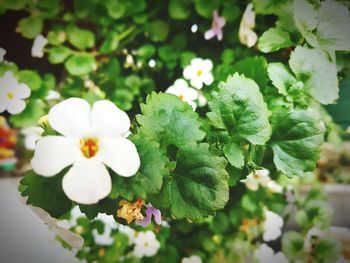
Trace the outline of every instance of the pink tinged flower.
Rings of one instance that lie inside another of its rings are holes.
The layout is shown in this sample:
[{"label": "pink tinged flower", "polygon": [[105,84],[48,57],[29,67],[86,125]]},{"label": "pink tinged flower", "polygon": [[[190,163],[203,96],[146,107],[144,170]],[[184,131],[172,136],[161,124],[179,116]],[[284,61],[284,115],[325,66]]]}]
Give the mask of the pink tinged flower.
[{"label": "pink tinged flower", "polygon": [[137,224],[143,227],[147,227],[151,222],[152,217],[154,217],[154,222],[155,220],[156,224],[160,225],[162,221],[161,218],[161,214],[160,210],[156,208],[149,204],[147,205],[146,206],[146,216],[141,220],[137,220],[136,223]]},{"label": "pink tinged flower", "polygon": [[112,187],[111,178],[106,166],[120,176],[127,177],[135,175],[140,166],[140,159],[135,145],[129,140],[124,138],[124,134],[130,129],[130,120],[126,113],[122,111],[110,101],[104,100],[95,102],[92,107],[87,101],[77,98],[70,98],[54,106],[50,111],[48,115],[48,121],[52,128],[62,135],[46,136],[42,138],[37,142],[33,158],[31,164],[34,171],[38,174],[47,177],[55,176],[65,168],[71,166],[67,173],[63,176],[62,186],[65,193],[69,199],[81,204],[93,204],[108,196]]},{"label": "pink tinged flower", "polygon": [[208,40],[216,36],[218,40],[222,40],[223,36],[222,28],[225,26],[226,22],[224,17],[220,17],[218,14],[217,10],[213,10],[213,15],[212,28],[205,32],[204,36],[206,40]]}]

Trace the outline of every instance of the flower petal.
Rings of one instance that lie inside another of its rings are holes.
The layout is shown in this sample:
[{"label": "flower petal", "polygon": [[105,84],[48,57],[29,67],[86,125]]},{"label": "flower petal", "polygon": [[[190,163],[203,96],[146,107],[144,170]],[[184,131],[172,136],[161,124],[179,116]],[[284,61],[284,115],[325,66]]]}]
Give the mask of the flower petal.
[{"label": "flower petal", "polygon": [[204,70],[209,71],[211,71],[213,68],[213,64],[211,60],[209,59],[205,59],[205,61],[204,59],[202,63],[204,64],[202,66]]},{"label": "flower petal", "polygon": [[37,142],[33,158],[32,157],[31,163],[33,170],[40,175],[49,177],[55,175],[65,168],[73,163],[80,155],[79,149],[76,145],[76,141],[60,136],[47,136],[42,138]]},{"label": "flower petal", "polygon": [[202,89],[203,85],[202,79],[195,77],[196,78],[192,78],[190,82],[193,87],[198,89]]},{"label": "flower petal", "polygon": [[211,85],[213,83],[214,79],[212,74],[210,73],[208,73],[203,76],[203,80],[204,84],[209,85]]},{"label": "flower petal", "polygon": [[18,114],[22,112],[25,108],[26,107],[26,103],[22,100],[20,99],[13,99],[9,101],[7,107],[7,111],[11,114]]},{"label": "flower petal", "polygon": [[117,138],[122,136],[126,132],[130,129],[130,120],[127,114],[123,111],[119,109],[116,105],[111,102],[106,100],[101,100],[103,101],[98,101],[94,103],[91,114],[91,118],[92,126],[93,130],[100,136],[113,138]]},{"label": "flower petal", "polygon": [[53,129],[62,134],[66,136],[78,137],[80,138],[89,135],[89,132],[91,132],[91,123],[90,118],[91,108],[88,102],[82,99],[76,98],[70,98],[57,104],[49,111],[48,118],[49,122]]},{"label": "flower petal", "polygon": [[204,37],[207,41],[208,40],[214,37],[215,35],[215,31],[213,29],[209,29],[211,30],[206,31],[204,35]]},{"label": "flower petal", "polygon": [[136,148],[134,144],[127,139],[121,138],[119,139],[104,139],[101,143],[99,155],[102,159],[103,162],[119,175],[125,177],[129,177],[135,175],[138,170],[140,166],[140,159]]},{"label": "flower petal", "polygon": [[30,88],[26,85],[26,84],[23,83],[19,84],[16,88],[15,96],[18,98],[23,99],[28,98],[30,96],[31,92]]},{"label": "flower petal", "polygon": [[112,184],[110,176],[105,166],[101,163],[96,159],[82,159],[74,163],[72,167],[64,177],[62,182],[62,186],[64,191],[68,198],[80,204],[94,204],[104,198],[108,196],[111,191]]}]

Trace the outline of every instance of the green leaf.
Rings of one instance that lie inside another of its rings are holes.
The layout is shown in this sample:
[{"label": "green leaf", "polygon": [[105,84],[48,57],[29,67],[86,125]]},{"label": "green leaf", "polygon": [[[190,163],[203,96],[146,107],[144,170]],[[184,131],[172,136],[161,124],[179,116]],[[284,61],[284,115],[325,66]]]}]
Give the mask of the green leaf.
[{"label": "green leaf", "polygon": [[43,21],[41,17],[37,16],[33,16],[25,18],[24,18],[19,21],[19,29],[22,35],[26,38],[32,39],[36,37],[36,36],[40,34],[43,28]]},{"label": "green leaf", "polygon": [[80,203],[79,207],[82,213],[83,213],[91,220],[93,220],[96,216],[97,218],[98,213],[105,213],[108,215],[114,215],[119,207],[118,202],[117,200],[113,200],[108,198],[104,198],[106,199],[100,200],[97,204],[89,205],[81,205]]},{"label": "green leaf", "polygon": [[314,256],[315,255],[318,260],[318,262],[337,262],[341,254],[341,246],[338,241],[330,237],[326,237],[321,239],[320,240],[315,247],[313,251]]},{"label": "green leaf", "polygon": [[39,118],[43,116],[47,113],[45,110],[45,104],[42,100],[36,99],[33,99],[29,100],[24,111],[19,114],[15,115],[12,115],[10,119],[12,124],[16,127],[24,127],[37,126]]},{"label": "green leaf", "polygon": [[293,260],[300,260],[303,258],[304,250],[304,239],[301,234],[294,231],[289,231],[284,234],[282,238],[282,249],[283,253],[287,256],[288,259]]},{"label": "green leaf", "polygon": [[52,217],[58,218],[63,215],[70,210],[72,206],[72,202],[67,198],[63,191],[62,186],[62,177],[67,170],[66,169],[58,175],[51,177],[45,177],[37,175],[33,171],[29,171],[26,175],[21,181],[20,184],[25,187],[23,193],[22,191],[22,196],[28,196],[27,203],[41,208],[48,212]]},{"label": "green leaf", "polygon": [[156,42],[160,42],[165,41],[168,36],[169,30],[169,25],[165,22],[161,20],[156,20],[150,23],[147,31],[151,40]]},{"label": "green leaf", "polygon": [[169,182],[165,183],[160,194],[155,197],[152,203],[158,207],[170,208],[171,213],[176,219],[186,218],[192,220],[196,220],[214,214],[216,210],[222,209],[225,205],[229,198],[228,175],[225,170],[226,162],[224,158],[216,156],[209,151],[209,145],[205,143],[197,144],[192,144],[180,148],[177,154],[177,167],[171,174]]},{"label": "green leaf", "polygon": [[166,147],[169,145],[174,145],[180,147],[189,143],[200,141],[204,138],[205,134],[200,128],[199,117],[197,113],[193,111],[191,106],[184,102],[174,95],[170,94],[157,93],[152,93],[147,99],[145,104],[141,104],[141,109],[142,115],[137,115],[136,118],[141,127],[140,128],[140,133],[161,144],[161,147]]},{"label": "green leaf", "polygon": [[90,48],[94,47],[95,43],[95,36],[91,31],[84,29],[80,29],[80,28],[72,24],[67,27],[67,33],[68,41],[74,46],[79,49],[83,49]]},{"label": "green leaf", "polygon": [[258,14],[275,14],[279,12],[281,7],[282,6],[288,1],[286,0],[253,0],[255,12]]},{"label": "green leaf", "polygon": [[287,89],[297,82],[293,75],[284,64],[280,63],[269,63],[268,66],[268,75],[273,84],[277,89],[279,93],[285,95],[285,96],[288,94]]},{"label": "green leaf", "polygon": [[108,13],[109,16],[115,19],[117,19],[122,18],[126,11],[126,5],[125,5],[119,1],[111,0],[106,0],[104,4],[106,5],[106,9]]},{"label": "green leaf", "polygon": [[225,16],[226,21],[232,22],[237,20],[241,14],[241,11],[239,6],[238,3],[234,3],[226,2],[228,3],[224,8],[222,15],[224,18]]},{"label": "green leaf", "polygon": [[298,110],[294,109],[288,110],[282,108],[279,110],[274,112],[272,119],[273,132],[271,145],[274,155],[273,159],[277,169],[288,176],[296,175],[301,176],[304,172],[313,171],[320,154],[320,148],[323,142],[323,138],[325,129],[324,125],[321,121],[319,116],[316,111],[309,109],[304,110],[300,109]]},{"label": "green leaf", "polygon": [[338,89],[337,69],[334,63],[330,62],[325,52],[321,50],[317,49],[311,49],[304,47],[298,46],[293,52],[289,61],[289,65],[294,73],[300,81],[304,82],[304,88],[306,92],[319,102],[323,104],[328,104],[334,102],[338,97],[339,87]]},{"label": "green leaf", "polygon": [[164,150],[161,150],[159,144],[139,135],[136,135],[131,138],[137,148],[141,161],[141,165],[137,174],[129,178],[125,178],[117,175],[112,176],[113,184],[111,196],[113,198],[120,196],[130,201],[134,200],[139,197],[146,199],[149,194],[155,194],[159,192],[162,186],[164,176],[168,174],[168,170],[166,169],[167,159]]},{"label": "green leaf", "polygon": [[79,76],[88,74],[95,70],[97,66],[94,57],[89,55],[74,55],[69,58],[65,63],[65,67],[70,74],[72,75]]},{"label": "green leaf", "polygon": [[213,0],[209,1],[205,0],[195,0],[195,8],[198,14],[206,18],[211,18],[214,10],[220,9],[219,8],[220,4],[220,0]]},{"label": "green leaf", "polygon": [[107,37],[102,44],[100,48],[100,51],[105,54],[106,54],[110,53],[114,51],[118,48],[119,44],[119,38],[117,33],[111,32]]},{"label": "green leaf", "polygon": [[189,65],[192,59],[197,57],[198,56],[194,53],[189,51],[185,51],[181,53],[180,58],[180,64],[182,68],[184,68]]},{"label": "green leaf", "polygon": [[66,34],[63,30],[61,31],[49,31],[47,37],[48,43],[52,45],[61,45],[66,39]]},{"label": "green leaf", "polygon": [[229,143],[231,144],[227,144],[223,147],[223,151],[227,159],[231,165],[237,168],[243,168],[244,164],[244,158],[243,151],[240,146],[234,143]]},{"label": "green leaf", "polygon": [[67,58],[69,56],[72,54],[72,51],[68,48],[64,46],[57,46],[55,47],[54,47],[49,50],[49,54],[48,58],[49,60],[52,64],[56,64],[63,63]]},{"label": "green leaf", "polygon": [[249,57],[245,59],[239,60],[236,64],[235,63],[231,69],[231,73],[237,72],[244,75],[245,77],[253,79],[258,85],[262,90],[267,84],[268,80],[267,71],[267,62],[265,58],[256,56],[257,57]]},{"label": "green leaf", "polygon": [[168,7],[168,11],[171,18],[178,20],[183,20],[189,17],[190,13],[190,2],[187,0],[171,0]]},{"label": "green leaf", "polygon": [[212,112],[208,113],[208,117],[216,128],[225,129],[229,132],[231,136],[245,139],[254,144],[264,144],[269,140],[271,133],[271,127],[268,120],[269,114],[266,103],[264,102],[263,97],[259,90],[258,86],[254,81],[236,73],[232,76],[229,76],[226,83],[222,82],[220,83],[218,91],[212,93],[212,100],[209,105]]},{"label": "green leaf", "polygon": [[280,28],[270,28],[269,30],[265,31],[261,37],[259,38],[258,45],[259,50],[265,53],[268,53],[276,51],[282,48],[284,48],[289,47],[293,45],[293,43],[290,39],[290,36],[288,32],[284,31]]},{"label": "green leaf", "polygon": [[148,59],[152,57],[156,52],[156,50],[155,46],[154,46],[150,44],[146,44],[142,46],[138,49],[137,54],[144,59]]},{"label": "green leaf", "polygon": [[24,83],[28,85],[32,91],[34,91],[40,89],[42,82],[42,81],[39,74],[34,71],[30,70],[23,70],[18,73],[18,79],[19,83]]}]

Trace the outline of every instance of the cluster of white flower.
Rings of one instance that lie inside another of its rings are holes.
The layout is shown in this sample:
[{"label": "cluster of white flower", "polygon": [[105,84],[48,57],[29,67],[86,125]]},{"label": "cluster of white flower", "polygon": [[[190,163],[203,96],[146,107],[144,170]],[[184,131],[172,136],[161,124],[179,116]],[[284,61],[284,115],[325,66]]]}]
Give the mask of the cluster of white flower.
[{"label": "cluster of white flower", "polygon": [[269,175],[269,170],[265,169],[260,169],[262,170],[257,170],[249,174],[245,179],[241,180],[241,182],[245,183],[246,187],[250,190],[253,191],[257,191],[260,185],[262,187],[267,187],[270,192],[275,193],[282,193],[283,191],[283,187],[271,179]]},{"label": "cluster of white flower", "polygon": [[191,88],[185,80],[181,78],[176,80],[173,85],[168,88],[165,92],[178,96],[182,100],[192,106],[193,110],[196,110],[197,106],[201,107],[205,106],[207,102],[206,99],[199,90],[203,88],[204,85],[211,85],[214,80],[212,73],[213,65],[212,61],[208,59],[194,58],[188,66],[184,68],[183,75],[185,79],[190,80]]},{"label": "cluster of white flower", "polygon": [[289,262],[285,255],[281,252],[279,252],[275,254],[272,248],[267,245],[263,243],[263,245],[262,243],[256,251],[255,249],[254,257],[258,262],[263,263],[287,263]]},{"label": "cluster of white flower", "polygon": [[263,239],[266,243],[267,242],[275,240],[280,237],[282,233],[281,228],[282,228],[284,223],[282,217],[275,213],[266,209],[264,210],[265,220],[263,224],[264,231],[263,235]]}]

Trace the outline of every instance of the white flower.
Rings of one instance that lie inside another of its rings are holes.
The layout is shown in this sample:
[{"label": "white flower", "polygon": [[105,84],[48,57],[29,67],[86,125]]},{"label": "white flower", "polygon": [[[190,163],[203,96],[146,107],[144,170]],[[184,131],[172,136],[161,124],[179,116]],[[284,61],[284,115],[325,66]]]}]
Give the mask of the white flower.
[{"label": "white flower", "polygon": [[26,149],[30,150],[34,150],[35,148],[36,142],[42,137],[42,133],[45,131],[40,127],[29,127],[21,130],[21,134],[25,136],[24,142],[25,146]]},{"label": "white flower", "polygon": [[119,226],[118,225],[115,221],[112,215],[108,215],[100,213],[99,213],[96,219],[102,221],[104,224],[104,232],[101,234],[100,235],[96,229],[95,228],[92,232],[92,234],[94,238],[96,244],[103,245],[109,245],[113,244],[114,240],[111,236],[112,230],[117,228]]},{"label": "white flower", "polygon": [[45,37],[40,34],[41,35],[37,35],[34,41],[32,48],[31,53],[33,57],[38,57],[40,58],[44,56],[43,50],[45,46],[48,42],[48,41]]},{"label": "white flower", "polygon": [[4,58],[5,53],[6,55],[6,50],[2,48],[0,48],[0,63],[3,62]]},{"label": "white flower", "polygon": [[265,212],[265,220],[263,224],[264,231],[263,235],[263,239],[266,243],[267,242],[274,240],[281,236],[282,232],[281,233],[281,229],[283,226],[283,222],[284,224],[282,217],[275,213],[266,209],[265,208],[264,214]]},{"label": "white flower", "polygon": [[258,37],[256,33],[252,30],[255,26],[255,13],[253,10],[253,5],[251,2],[246,8],[243,15],[242,19],[240,23],[239,32],[239,39],[241,43],[249,47],[250,47],[254,46],[257,41]]},{"label": "white flower", "polygon": [[34,171],[40,175],[48,177],[54,176],[70,165],[71,167],[63,178],[62,185],[65,194],[72,200],[81,204],[93,204],[106,197],[111,192],[111,178],[106,167],[107,166],[120,176],[127,177],[133,176],[138,170],[140,165],[140,159],[135,145],[129,140],[124,138],[123,134],[129,130],[130,124],[130,120],[126,113],[122,111],[110,101],[104,100],[95,102],[92,108],[87,101],[77,98],[70,98],[54,106],[49,112],[48,117],[48,121],[52,128],[62,135],[44,137],[37,142],[33,158],[31,162]]},{"label": "white flower", "polygon": [[186,81],[182,79],[177,79],[174,83],[174,85],[170,86],[166,91],[166,93],[169,93],[175,95],[185,102],[192,106],[193,110],[196,110],[197,106],[196,100],[197,100],[199,96],[198,91],[194,89],[189,87]]},{"label": "white flower", "polygon": [[129,240],[128,244],[130,245],[134,244],[135,240],[138,235],[138,232],[131,228],[127,226],[121,225],[120,224],[118,229],[119,231],[120,232],[128,236],[128,242]]},{"label": "white flower", "polygon": [[285,255],[281,252],[274,254],[274,251],[270,247],[263,243],[260,246],[256,251],[255,249],[254,257],[261,263],[287,263],[289,262]]},{"label": "white flower", "polygon": [[213,67],[213,64],[211,60],[207,59],[204,60],[200,58],[194,58],[193,60],[192,58],[190,65],[189,65],[185,68],[183,72],[183,76],[187,79],[190,80],[191,85],[195,88],[200,89],[203,87],[203,83],[206,85],[211,85],[214,80],[211,71]]},{"label": "white flower", "polygon": [[85,217],[85,216],[80,210],[79,206],[75,206],[71,209],[70,214],[70,219],[59,220],[58,223],[59,226],[64,228],[69,229],[77,225],[77,219],[81,217]]},{"label": "white flower", "polygon": [[181,262],[182,263],[202,263],[202,259],[198,256],[196,255],[191,255],[193,256],[183,258]]},{"label": "white flower", "polygon": [[26,84],[22,83],[19,84],[10,71],[7,71],[0,79],[0,114],[6,110],[11,114],[17,114],[23,111],[26,105],[23,99],[30,97],[30,89]]},{"label": "white flower", "polygon": [[60,93],[54,90],[50,90],[47,95],[45,99],[48,100],[56,100],[60,98]]},{"label": "white flower", "polygon": [[160,244],[155,235],[152,231],[148,231],[144,232],[139,232],[135,239],[134,244],[135,242],[135,247],[133,253],[134,257],[141,258],[145,256],[150,257],[155,255],[159,249],[160,248]]},{"label": "white flower", "polygon": [[198,105],[199,107],[203,107],[207,104],[207,100],[205,96],[204,96],[200,93],[199,92],[198,101]]},{"label": "white flower", "polygon": [[241,182],[245,183],[246,187],[251,190],[254,191],[255,191],[259,188],[259,184],[260,185],[264,187],[267,186],[267,185],[271,180],[269,176],[269,170],[265,169],[261,169],[263,170],[256,170],[256,171],[249,174],[246,178],[246,179],[241,180]]},{"label": "white flower", "polygon": [[267,183],[267,186],[268,190],[272,192],[273,193],[282,193],[283,191],[283,187],[274,181],[272,179],[271,181]]}]

